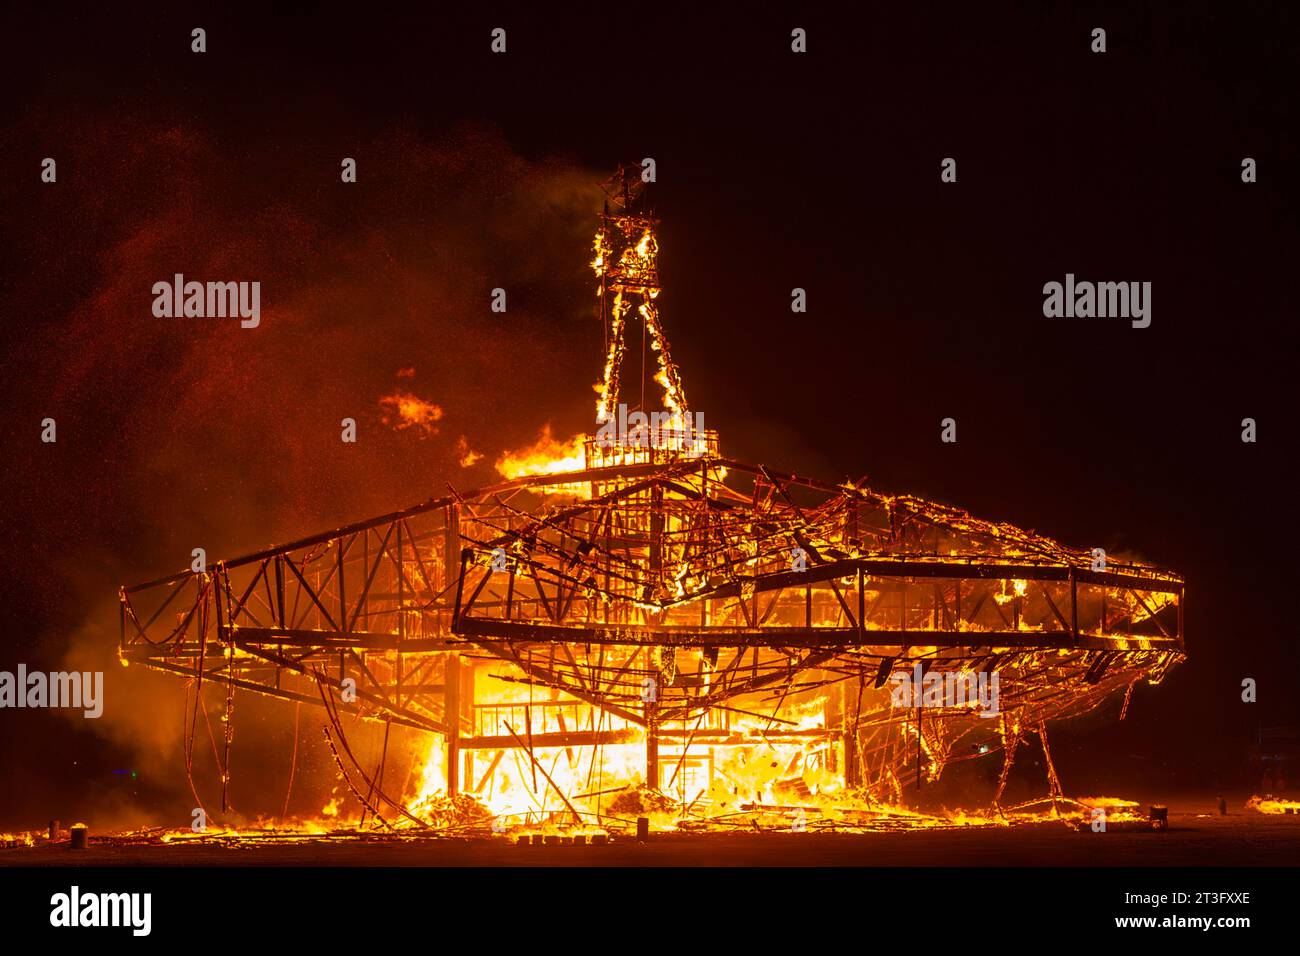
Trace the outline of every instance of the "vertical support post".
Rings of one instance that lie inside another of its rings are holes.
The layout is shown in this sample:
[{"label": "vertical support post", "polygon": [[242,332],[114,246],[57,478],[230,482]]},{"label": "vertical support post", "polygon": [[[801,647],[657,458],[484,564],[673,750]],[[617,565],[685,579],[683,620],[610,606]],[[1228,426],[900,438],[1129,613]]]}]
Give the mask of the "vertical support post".
[{"label": "vertical support post", "polygon": [[344,571],[344,554],[345,546],[344,539],[341,535],[336,541],[337,579],[338,598],[340,625],[345,634],[349,629],[349,616],[347,610]]},{"label": "vertical support post", "polygon": [[[217,628],[216,632],[217,640],[221,640],[223,630],[227,630],[228,641],[226,666],[227,674],[227,692],[224,716],[224,751],[220,769],[222,782],[221,803],[223,814],[229,810],[228,789],[230,770],[231,743],[233,732],[233,704],[235,673],[235,647],[233,633],[225,627],[219,571],[209,573],[212,597]],[[283,597],[281,593],[281,608],[283,608]],[[201,686],[197,691],[201,693]]]},{"label": "vertical support post", "polygon": [[857,622],[858,640],[861,645],[865,640],[865,577],[862,569],[859,565],[856,576],[857,596]]},{"label": "vertical support post", "polygon": [[700,469],[701,491],[701,502],[703,509],[702,517],[703,529],[703,550],[707,551],[710,526],[710,515],[708,506],[709,494],[709,482],[707,448],[706,455],[701,461]]},{"label": "vertical support post", "polygon": [[1180,590],[1178,594],[1177,613],[1177,635],[1180,645],[1184,639],[1184,612],[1185,590]]},{"label": "vertical support post", "polygon": [[461,551],[459,576],[457,580],[456,592],[451,629],[454,634],[459,624],[459,618],[461,610],[465,577],[470,556],[470,549],[466,548]]},{"label": "vertical support post", "polygon": [[[460,713],[469,718],[471,735],[477,733],[475,722],[475,666],[472,660],[461,661],[460,667],[462,678],[460,684]],[[470,749],[463,750],[464,774],[463,781],[467,787],[474,787],[475,779],[474,751]]]},{"label": "vertical support post", "polygon": [[283,559],[282,555],[276,555],[274,561],[276,593],[276,607],[273,614],[282,629],[288,626],[285,618],[285,605]]},{"label": "vertical support post", "polygon": [[444,577],[443,586],[444,590],[450,587],[455,576],[458,572],[457,565],[460,552],[460,541],[458,520],[458,506],[454,503],[447,506],[444,510],[445,525],[444,529],[443,558]]},{"label": "vertical support post", "polygon": [[902,577],[900,583],[900,631],[907,632],[907,587],[908,581],[906,577]]},{"label": "vertical support post", "polygon": [[658,724],[657,713],[657,700],[646,701],[645,713],[646,721],[646,786],[658,792],[660,779],[657,728]]},{"label": "vertical support post", "polygon": [[[841,726],[844,755],[844,781],[846,786],[853,787],[861,785],[861,775],[857,739],[857,730],[855,720],[857,713],[856,700],[853,709],[849,705],[850,681],[841,681],[842,704],[841,709]],[[859,673],[859,690],[862,685],[862,675]]]},{"label": "vertical support post", "polygon": [[[826,696],[823,723],[828,730],[842,727],[844,721],[842,710],[845,703],[845,696],[843,692],[844,681],[840,681],[829,689],[830,691]],[[831,772],[839,771],[838,755],[835,746],[828,746],[826,752],[826,769]],[[829,676],[824,672],[819,672],[822,678]]]},{"label": "vertical support post", "polygon": [[[613,515],[607,506],[604,516],[605,535],[604,548],[604,554],[601,559],[604,577],[604,590],[607,596],[611,590],[611,570],[613,550]],[[610,623],[610,610],[612,602],[608,600],[601,600],[599,603],[602,611],[603,623],[607,625]]]},{"label": "vertical support post", "polygon": [[1071,617],[1071,641],[1073,645],[1077,646],[1079,642],[1077,596],[1077,581],[1074,568],[1072,566],[1069,571],[1070,589]]},{"label": "vertical support post", "polygon": [[447,749],[445,764],[447,779],[447,796],[454,797],[459,791],[459,764],[461,759],[460,734],[461,712],[461,670],[459,653],[454,651],[448,654],[445,662],[444,685],[444,717]]},{"label": "vertical support post", "polygon": [[922,715],[921,698],[919,689],[914,688],[914,691],[917,695],[916,718],[917,746],[917,774],[916,789],[920,791],[922,783],[922,761],[923,757],[922,738]]},{"label": "vertical support post", "polygon": [[661,573],[663,557],[662,544],[664,524],[663,489],[661,485],[655,484],[651,490],[651,508],[649,532],[650,536],[650,547],[649,562],[650,578],[657,590],[661,582]]},{"label": "vertical support post", "polygon": [[396,549],[397,601],[397,622],[398,642],[396,656],[394,699],[398,707],[402,706],[402,688],[404,664],[403,651],[405,640],[403,543],[403,526],[400,518],[396,523]]}]

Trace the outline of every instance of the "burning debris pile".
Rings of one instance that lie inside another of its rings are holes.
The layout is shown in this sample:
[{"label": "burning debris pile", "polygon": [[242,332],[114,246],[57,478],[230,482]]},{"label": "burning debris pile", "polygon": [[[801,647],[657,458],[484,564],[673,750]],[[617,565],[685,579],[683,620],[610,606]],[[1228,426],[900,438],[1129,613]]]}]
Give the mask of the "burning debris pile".
[{"label": "burning debris pile", "polygon": [[[556,826],[620,833],[645,818],[661,829],[841,829],[1002,823],[1079,813],[1088,805],[1066,798],[1052,762],[1046,727],[1130,695],[1139,682],[1157,683],[1182,657],[1182,578],[1166,570],[1064,546],[1046,537],[916,497],[883,494],[859,482],[834,483],[729,459],[690,407],[655,302],[660,290],[654,216],[644,211],[641,181],[626,172],[612,180],[594,251],[606,361],[598,392],[596,434],[565,443],[546,435],[542,454],[504,456],[506,480],[249,555],[121,590],[121,659],[223,689],[229,729],[237,691],[320,706],[331,750],[365,821],[393,832],[521,829]],[[344,731],[344,714],[425,732],[430,748],[415,792],[391,793],[354,758]],[[908,794],[971,759],[999,762],[992,809],[933,817],[903,808]],[[1045,809],[1000,806],[1018,749],[1033,738],[1042,746],[1047,771]],[[659,409],[636,403],[624,379],[637,324],[662,395]]]},{"label": "burning debris pile", "polygon": [[1246,802],[1247,809],[1264,814],[1276,815],[1285,814],[1300,814],[1300,800],[1285,799],[1269,796],[1254,795]]}]

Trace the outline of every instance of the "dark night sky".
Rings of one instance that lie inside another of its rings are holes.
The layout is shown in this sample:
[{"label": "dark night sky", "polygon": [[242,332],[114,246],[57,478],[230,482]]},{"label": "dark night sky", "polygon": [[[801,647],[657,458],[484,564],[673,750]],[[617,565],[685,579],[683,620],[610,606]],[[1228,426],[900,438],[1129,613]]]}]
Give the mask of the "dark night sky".
[{"label": "dark night sky", "polygon": [[[179,569],[196,540],[216,556],[238,553],[490,479],[492,455],[530,439],[547,420],[565,435],[588,426],[601,349],[587,261],[600,181],[620,162],[657,159],[664,320],[691,399],[732,455],[835,479],[866,474],[877,489],[924,495],[1080,545],[1128,552],[1186,575],[1189,661],[1156,689],[1139,689],[1129,721],[1064,738],[1062,777],[1191,786],[1231,777],[1258,725],[1300,724],[1292,557],[1295,339],[1297,11],[1289,5],[1184,3],[1173,8],[1021,5],[1004,13],[817,9],[777,14],[750,8],[546,15],[495,7],[474,16],[275,4],[271,11],[6,15],[0,154],[3,437],[6,499],[1,668],[57,666],[71,647],[114,648],[114,586]],[[106,769],[142,760],[130,721],[115,732],[48,714],[0,712],[0,825],[85,813]],[[148,313],[153,280],[208,270],[263,281],[263,327],[163,325]],[[1070,271],[1083,279],[1152,281],[1153,324],[1043,318],[1041,286]],[[382,429],[375,402],[411,364],[414,389],[447,410],[439,435],[423,440]],[[455,465],[454,441],[463,434],[488,457],[475,473]],[[350,454],[337,442],[337,419],[353,412],[365,438]],[[508,318],[487,314],[487,290],[500,284],[512,294]],[[157,679],[169,724],[179,723],[179,686]],[[58,446],[38,443],[43,416],[59,419]],[[358,158],[359,183],[339,184],[340,157]],[[791,27],[808,29],[810,53],[789,53]],[[508,29],[508,54],[488,53],[491,27]],[[59,159],[59,183],[38,182],[42,157]],[[958,444],[939,443],[939,419],[957,418]],[[788,311],[793,286],[808,289],[808,315]],[[1242,677],[1259,680],[1260,703],[1240,703]],[[1092,27],[1108,29],[1108,53],[1088,52]],[[207,28],[208,53],[189,52],[191,27]],[[942,157],[958,159],[958,183],[940,183]],[[1242,157],[1258,160],[1259,183],[1240,182]],[[1239,441],[1244,416],[1259,421],[1259,443]],[[180,760],[159,741],[159,774]]]}]

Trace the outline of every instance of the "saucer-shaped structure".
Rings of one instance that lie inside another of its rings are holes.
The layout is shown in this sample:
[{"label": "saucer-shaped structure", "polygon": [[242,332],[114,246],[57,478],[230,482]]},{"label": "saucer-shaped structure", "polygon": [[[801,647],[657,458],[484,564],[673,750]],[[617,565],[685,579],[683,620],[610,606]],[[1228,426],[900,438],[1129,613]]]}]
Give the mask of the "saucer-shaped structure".
[{"label": "saucer-shaped structure", "polygon": [[[658,245],[635,178],[626,170],[610,184],[593,260],[606,345],[596,432],[573,457],[522,465],[517,477],[208,567],[121,589],[122,658],[226,687],[227,749],[237,688],[323,706],[335,725],[343,711],[439,734],[433,778],[446,795],[471,792],[504,813],[537,797],[540,770],[546,796],[572,815],[602,809],[602,779],[674,794],[683,808],[724,806],[743,790],[749,805],[796,804],[837,791],[896,802],[907,784],[936,779],[950,763],[1001,751],[1004,783],[1018,741],[1052,721],[1084,712],[1142,680],[1157,681],[1182,655],[1182,579],[1169,571],[1083,549],[925,500],[728,460],[691,411],[659,317]],[[628,415],[621,398],[630,323],[640,323],[664,411]]]},{"label": "saucer-shaped structure", "polygon": [[[443,497],[394,514],[122,591],[122,654],[126,660],[284,698],[320,703],[329,690],[329,706],[436,732],[446,739],[449,790],[480,789],[489,755],[512,749],[635,747],[640,777],[671,791],[688,763],[697,786],[705,786],[727,748],[786,747],[802,780],[808,764],[887,799],[915,778],[935,779],[950,761],[979,755],[1050,721],[1080,713],[1140,680],[1157,681],[1181,656],[1182,579],[1169,571],[1110,558],[924,500],[822,481],[721,458],[710,434],[690,452],[654,447],[586,448],[591,468],[520,478],[475,491]],[[998,699],[898,698],[900,677],[931,676],[931,685],[961,674],[997,678]]]}]

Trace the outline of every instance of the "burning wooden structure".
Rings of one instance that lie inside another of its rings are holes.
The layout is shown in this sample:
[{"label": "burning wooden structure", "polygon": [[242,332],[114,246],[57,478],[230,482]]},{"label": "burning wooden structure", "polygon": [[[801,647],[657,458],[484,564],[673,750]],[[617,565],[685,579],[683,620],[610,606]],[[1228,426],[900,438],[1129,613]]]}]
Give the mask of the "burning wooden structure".
[{"label": "burning wooden structure", "polygon": [[[659,288],[654,218],[641,210],[640,182],[625,173],[614,180],[595,246],[606,360],[596,413],[599,429],[570,461],[517,461],[514,477],[208,567],[121,589],[121,658],[226,689],[228,729],[237,690],[319,705],[330,715],[341,766],[347,755],[337,716],[348,713],[428,732],[434,742],[421,793],[389,795],[359,768],[358,799],[399,819],[424,820],[420,803],[432,794],[473,796],[498,816],[544,812],[599,821],[633,785],[673,819],[716,820],[747,812],[815,811],[856,801],[889,805],[957,760],[1002,758],[1002,785],[1020,742],[1052,721],[1083,713],[1143,680],[1157,682],[1182,656],[1183,581],[1166,569],[1115,560],[913,496],[883,494],[860,483],[833,483],[728,458],[690,410],[654,304]],[[628,345],[640,331],[664,395],[658,419],[620,409]],[[970,686],[993,677],[995,698],[952,700],[964,677]],[[1051,796],[1061,794],[1048,758]]]}]

